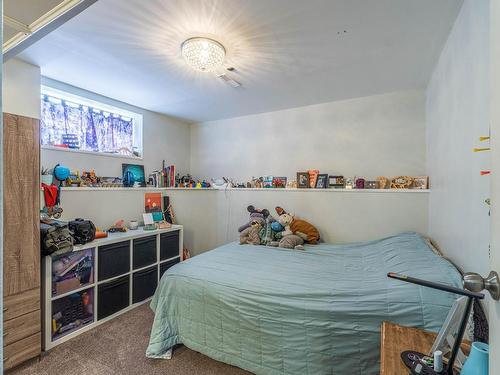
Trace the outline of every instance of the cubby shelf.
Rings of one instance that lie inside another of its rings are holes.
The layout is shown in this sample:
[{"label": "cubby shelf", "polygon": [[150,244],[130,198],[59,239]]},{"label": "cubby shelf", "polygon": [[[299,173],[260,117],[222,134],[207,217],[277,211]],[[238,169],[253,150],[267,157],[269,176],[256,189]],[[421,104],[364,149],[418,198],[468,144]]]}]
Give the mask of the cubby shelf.
[{"label": "cubby shelf", "polygon": [[[183,245],[183,226],[174,224],[171,228],[147,231],[140,228],[134,231],[111,233],[106,238],[98,239],[83,245],[74,246],[73,251],[53,258],[47,255],[43,260],[43,291],[44,295],[43,310],[43,322],[44,328],[43,349],[48,350],[84,332],[150,300],[163,272],[181,260]],[[91,273],[84,274],[89,282],[83,285],[77,285],[82,278],[70,276],[67,280],[69,270],[73,270],[79,262],[87,259],[91,267]],[[67,328],[63,333],[59,330]],[[117,262],[121,259],[125,262]],[[62,284],[69,280],[68,284]],[[52,278],[57,275],[57,279]]]}]

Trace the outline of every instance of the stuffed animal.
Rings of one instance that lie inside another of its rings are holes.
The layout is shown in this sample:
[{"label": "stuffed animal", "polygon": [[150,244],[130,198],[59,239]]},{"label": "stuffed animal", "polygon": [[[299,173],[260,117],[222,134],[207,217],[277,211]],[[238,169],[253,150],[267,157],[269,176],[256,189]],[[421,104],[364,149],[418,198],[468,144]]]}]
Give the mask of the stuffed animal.
[{"label": "stuffed animal", "polygon": [[304,250],[304,245],[303,247],[304,240],[297,235],[291,234],[285,236],[281,236],[283,232],[278,232],[275,236],[275,241],[269,242],[267,246],[285,248],[289,249]]},{"label": "stuffed animal", "polygon": [[311,224],[306,221],[301,219],[297,219],[291,214],[287,213],[284,209],[280,207],[276,207],[276,211],[279,215],[278,221],[285,229],[282,233],[284,237],[292,234],[296,234],[302,238],[307,242],[311,244],[315,244],[319,241],[320,235],[318,230]]},{"label": "stuffed animal", "polygon": [[270,215],[266,218],[265,225],[261,229],[259,234],[261,239],[261,245],[270,246],[278,246],[272,243],[276,243],[282,238],[281,233],[284,228]]},{"label": "stuffed animal", "polygon": [[238,230],[240,233],[251,226],[253,222],[257,222],[262,226],[264,226],[266,219],[269,215],[269,211],[266,209],[257,209],[252,205],[247,206],[247,210],[250,214],[249,222],[239,227]]},{"label": "stuffed animal", "polygon": [[259,245],[261,244],[261,240],[259,234],[260,231],[262,227],[260,223],[258,221],[254,221],[251,225],[240,232],[240,244],[244,244]]},{"label": "stuffed animal", "polygon": [[270,244],[272,245],[270,246],[274,245],[281,248],[293,249],[300,250],[304,250],[304,246],[303,245],[304,241],[300,236],[292,234],[284,236],[277,244],[275,242]]},{"label": "stuffed animal", "polygon": [[271,228],[274,232],[278,233],[284,231],[285,228],[277,221],[273,221],[271,224]]}]

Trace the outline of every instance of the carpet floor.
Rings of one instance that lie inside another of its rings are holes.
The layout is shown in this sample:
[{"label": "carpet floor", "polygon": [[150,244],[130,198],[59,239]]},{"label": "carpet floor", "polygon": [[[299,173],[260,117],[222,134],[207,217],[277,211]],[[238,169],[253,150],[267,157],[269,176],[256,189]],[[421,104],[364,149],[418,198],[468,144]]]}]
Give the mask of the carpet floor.
[{"label": "carpet floor", "polygon": [[146,375],[152,374],[173,375],[197,375],[212,374],[223,375],[227,374],[246,375],[251,374],[240,369],[211,359],[184,346],[178,347],[174,352],[171,360],[159,360],[149,359],[144,357],[154,316],[147,303],[62,344],[42,355],[41,359],[31,361],[9,372],[9,374],[24,375],[113,375],[117,374]]}]

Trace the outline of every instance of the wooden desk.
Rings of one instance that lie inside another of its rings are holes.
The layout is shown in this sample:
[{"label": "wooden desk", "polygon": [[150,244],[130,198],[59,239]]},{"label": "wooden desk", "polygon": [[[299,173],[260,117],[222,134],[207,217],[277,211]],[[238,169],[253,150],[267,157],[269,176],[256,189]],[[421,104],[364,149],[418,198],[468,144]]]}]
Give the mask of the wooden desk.
[{"label": "wooden desk", "polygon": [[[405,350],[412,350],[424,353],[429,353],[437,334],[419,329],[406,327],[393,323],[383,321],[381,329],[381,356],[380,375],[408,375],[409,371],[403,363],[400,357],[400,353]],[[469,353],[470,349],[470,342],[464,342],[461,347],[465,354]]]}]

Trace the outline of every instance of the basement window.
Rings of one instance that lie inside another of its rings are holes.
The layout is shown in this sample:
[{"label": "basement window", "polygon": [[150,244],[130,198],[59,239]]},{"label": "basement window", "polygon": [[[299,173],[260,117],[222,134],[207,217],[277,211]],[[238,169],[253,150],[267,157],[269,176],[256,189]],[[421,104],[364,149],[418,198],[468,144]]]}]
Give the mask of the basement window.
[{"label": "basement window", "polygon": [[89,99],[51,88],[42,86],[41,93],[41,119],[40,123],[41,143],[43,148],[89,153],[95,153],[112,156],[138,158],[142,158],[142,115],[128,111]]}]

